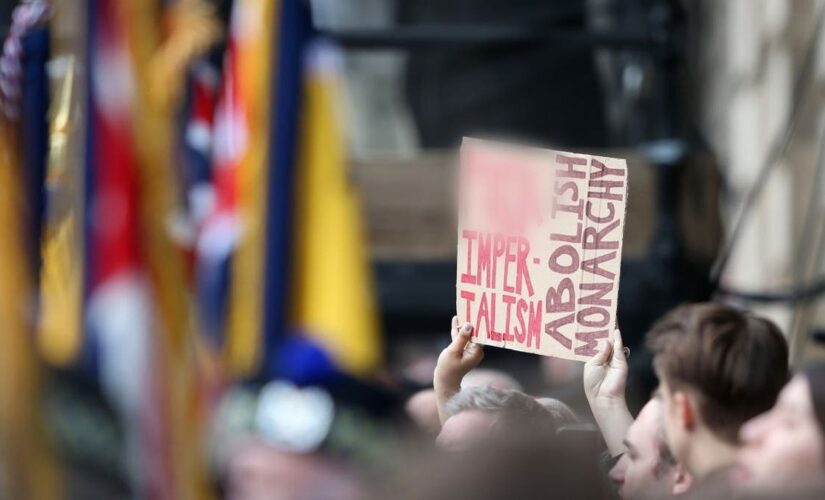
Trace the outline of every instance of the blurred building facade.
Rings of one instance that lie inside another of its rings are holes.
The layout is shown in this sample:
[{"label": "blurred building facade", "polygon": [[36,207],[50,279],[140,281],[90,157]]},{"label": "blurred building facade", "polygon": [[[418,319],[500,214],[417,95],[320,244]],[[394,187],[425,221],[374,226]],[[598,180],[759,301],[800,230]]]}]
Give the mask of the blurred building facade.
[{"label": "blurred building facade", "polygon": [[[812,282],[825,271],[825,177],[822,172],[825,119],[822,85],[825,74],[825,45],[822,34],[823,2],[812,0],[725,0],[703,2],[701,28],[702,51],[698,63],[701,90],[701,131],[720,161],[727,184],[722,208],[726,232],[730,238],[736,224],[742,225],[733,247],[731,257],[722,277],[722,285],[738,290],[781,293]],[[793,362],[822,355],[823,350],[809,340],[815,330],[822,328],[825,317],[819,296],[810,301],[796,303],[742,300],[743,304],[775,319],[791,335]],[[745,211],[741,210],[756,185],[762,185]],[[775,151],[778,158],[774,163],[768,159]]]}]

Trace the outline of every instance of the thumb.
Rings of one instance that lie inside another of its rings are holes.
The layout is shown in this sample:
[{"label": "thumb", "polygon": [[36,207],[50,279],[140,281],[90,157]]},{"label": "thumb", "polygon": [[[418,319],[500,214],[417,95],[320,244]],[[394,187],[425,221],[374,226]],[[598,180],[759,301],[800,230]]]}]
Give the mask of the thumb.
[{"label": "thumb", "polygon": [[598,351],[591,359],[586,362],[586,365],[591,366],[601,366],[607,364],[610,359],[613,346],[611,342],[607,339],[601,339],[598,344]]},{"label": "thumb", "polygon": [[626,355],[623,342],[620,331],[617,329],[613,331],[613,336],[614,352],[610,363],[616,362],[614,363],[621,365],[626,365],[627,363]]},{"label": "thumb", "polygon": [[448,348],[450,351],[457,355],[461,355],[467,345],[470,341],[472,333],[472,327],[469,323],[465,323],[460,329]]},{"label": "thumb", "polygon": [[477,366],[483,358],[484,354],[483,345],[477,343],[471,342],[469,344],[464,352],[464,355],[462,361],[466,363],[468,366],[473,367]]}]

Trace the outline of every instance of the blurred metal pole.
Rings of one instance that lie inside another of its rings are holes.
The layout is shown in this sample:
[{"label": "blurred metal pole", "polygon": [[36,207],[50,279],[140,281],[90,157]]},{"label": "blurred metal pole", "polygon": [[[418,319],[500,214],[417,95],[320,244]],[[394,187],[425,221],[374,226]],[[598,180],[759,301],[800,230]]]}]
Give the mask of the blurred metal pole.
[{"label": "blurred metal pole", "polygon": [[621,48],[650,51],[669,47],[670,39],[669,33],[652,31],[599,30],[593,31],[553,27],[537,28],[517,26],[483,25],[450,25],[434,24],[427,25],[372,29],[322,30],[322,34],[348,49],[372,50],[395,49],[441,49],[451,47],[486,45],[525,45],[548,44],[577,48],[597,47],[617,49]]}]

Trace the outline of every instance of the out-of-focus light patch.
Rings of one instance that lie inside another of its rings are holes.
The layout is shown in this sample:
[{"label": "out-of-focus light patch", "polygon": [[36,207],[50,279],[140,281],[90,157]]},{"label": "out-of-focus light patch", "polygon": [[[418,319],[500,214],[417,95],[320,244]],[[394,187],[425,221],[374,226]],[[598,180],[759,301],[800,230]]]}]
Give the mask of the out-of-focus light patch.
[{"label": "out-of-focus light patch", "polygon": [[218,405],[210,425],[209,446],[209,454],[215,465],[220,469],[224,469],[230,461],[239,444],[252,439],[255,431],[255,418],[257,410],[257,395],[249,388],[241,386],[236,386],[228,389]]},{"label": "out-of-focus light patch", "polygon": [[196,228],[188,216],[183,211],[175,211],[166,218],[166,222],[167,230],[174,241],[183,246],[188,247],[192,246],[196,239]]},{"label": "out-of-focus light patch", "polygon": [[787,27],[790,13],[790,6],[792,3],[785,0],[763,0],[762,5],[761,22],[762,20],[765,36],[775,39],[780,39]]},{"label": "out-of-focus light patch", "polygon": [[198,249],[200,254],[207,257],[220,258],[229,255],[236,245],[240,235],[240,225],[236,216],[229,214],[222,214],[215,217],[213,221],[205,228],[198,243]]},{"label": "out-of-focus light patch", "polygon": [[94,290],[90,298],[87,316],[88,325],[97,338],[100,348],[101,383],[106,393],[120,411],[127,415],[137,415],[145,393],[147,380],[143,375],[154,367],[150,354],[150,336],[152,329],[152,308],[147,289],[148,285],[140,275],[132,272],[125,272],[111,278]]},{"label": "out-of-focus light patch", "polygon": [[212,132],[209,124],[202,121],[195,121],[186,128],[186,140],[188,144],[202,154],[208,154],[212,144]]},{"label": "out-of-focus light patch", "polygon": [[724,17],[725,24],[724,28],[727,38],[725,45],[726,49],[725,68],[735,79],[753,80],[757,73],[759,66],[760,35],[762,31],[762,26],[759,9],[755,8],[753,0],[732,0],[724,3]]},{"label": "out-of-focus light patch", "polygon": [[332,424],[335,407],[331,396],[325,391],[317,387],[299,388],[287,382],[274,380],[263,387],[260,396],[256,418],[256,425],[261,436],[269,443],[292,451],[305,452],[317,449],[328,434]]},{"label": "out-of-focus light patch", "polygon": [[93,69],[92,82],[100,113],[111,119],[122,118],[131,110],[135,93],[134,76],[128,55],[126,47],[114,42],[110,44],[102,43],[97,45],[97,51]]},{"label": "out-of-focus light patch", "polygon": [[[247,128],[248,119],[244,110],[233,105],[224,98],[217,107],[212,135],[213,159],[216,168],[233,168],[241,159],[247,148],[249,141],[249,132]],[[231,97],[232,89],[225,89],[225,94]],[[228,79],[226,85],[237,85],[232,80]]]},{"label": "out-of-focus light patch", "polygon": [[224,431],[231,433],[240,434],[248,433],[253,430],[257,403],[256,397],[250,390],[242,388],[236,387],[229,390],[226,396],[222,401],[217,412],[217,416],[216,421],[220,422]]},{"label": "out-of-focus light patch", "polygon": [[191,215],[195,224],[199,226],[214,209],[215,203],[215,189],[207,182],[201,182],[189,189],[188,198],[191,210]]}]

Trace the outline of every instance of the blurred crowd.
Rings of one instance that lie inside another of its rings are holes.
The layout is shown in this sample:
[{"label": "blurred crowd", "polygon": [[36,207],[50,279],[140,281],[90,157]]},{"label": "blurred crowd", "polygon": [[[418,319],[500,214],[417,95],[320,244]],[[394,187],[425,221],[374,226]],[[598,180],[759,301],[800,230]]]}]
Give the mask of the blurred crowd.
[{"label": "blurred crowd", "polygon": [[825,493],[825,364],[812,364],[794,373],[789,372],[787,343],[782,332],[769,320],[740,309],[717,303],[695,303],[678,306],[655,323],[645,337],[659,385],[636,416],[631,415],[625,398],[630,350],[624,346],[619,330],[600,344],[598,354],[583,366],[581,383],[588,405],[578,413],[562,400],[542,394],[554,393],[551,387],[538,394],[527,394],[510,373],[482,367],[485,347],[473,341],[473,326],[453,318],[450,342],[439,355],[432,377],[433,387],[414,392],[405,402],[406,443],[394,448],[393,467],[363,475],[339,469],[317,457],[288,455],[266,445],[247,443],[230,462],[227,479],[231,498],[407,498],[411,499],[592,498],[660,499],[671,498],[821,498]]},{"label": "blurred crowd", "polygon": [[[394,358],[384,343],[358,199],[348,169],[339,93],[341,54],[315,31],[308,0],[31,0],[15,2],[0,61],[0,499],[298,500],[357,499],[821,498],[825,497],[825,363],[791,371],[787,334],[769,320],[739,308],[716,302],[687,303],[669,311],[650,328],[624,332],[645,342],[629,349],[616,329],[586,364],[544,358],[542,376],[525,373],[523,357],[508,365],[475,339],[473,326],[453,318],[439,339],[400,343]],[[457,128],[423,95],[427,82],[414,79],[411,91],[423,104],[418,125],[430,131]],[[540,123],[552,103],[530,104]],[[581,113],[584,129],[602,135]],[[585,85],[570,79],[571,93]]]},{"label": "blurred crowd", "polygon": [[474,375],[484,356],[483,346],[472,342],[472,325],[453,322],[451,343],[440,355],[434,375],[434,389],[415,395],[406,409],[419,426],[437,434],[436,445],[449,455],[436,479],[409,498],[446,498],[469,493],[468,498],[655,498],[818,498],[825,493],[825,401],[823,395],[825,364],[813,364],[795,374],[789,373],[786,339],[773,322],[717,302],[680,305],[655,323],[646,336],[646,344],[653,354],[653,366],[660,384],[635,418],[630,414],[625,398],[629,350],[623,344],[619,330],[601,343],[599,353],[584,365],[582,386],[599,432],[589,433],[589,415],[576,415],[564,402],[551,398],[530,396],[515,387],[507,373],[484,372]]}]

